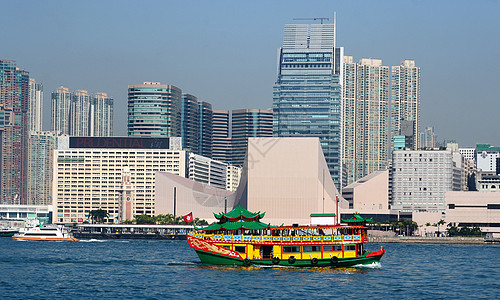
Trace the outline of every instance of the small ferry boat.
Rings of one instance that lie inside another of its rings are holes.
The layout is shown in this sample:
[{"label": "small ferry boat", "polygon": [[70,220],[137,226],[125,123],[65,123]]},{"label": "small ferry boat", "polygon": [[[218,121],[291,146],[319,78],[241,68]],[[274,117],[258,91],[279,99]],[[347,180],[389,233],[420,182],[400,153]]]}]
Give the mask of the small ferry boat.
[{"label": "small ferry boat", "polygon": [[0,230],[0,237],[11,237],[15,234],[19,232],[19,230],[14,228],[5,228],[1,227]]},{"label": "small ferry boat", "polygon": [[191,248],[195,250],[202,263],[220,265],[237,265],[248,266],[253,265],[315,267],[327,266],[332,267],[347,267],[362,264],[370,264],[379,261],[386,251],[382,248],[374,252],[369,252],[364,248],[364,244],[367,240],[367,228],[366,223],[372,219],[364,219],[358,214],[347,220],[342,220],[345,225],[297,226],[273,226],[259,221],[266,213],[253,213],[239,206],[227,213],[214,214],[218,222],[202,228],[195,227],[196,231],[187,235],[187,240]]},{"label": "small ferry boat", "polygon": [[67,230],[61,227],[55,226],[48,226],[38,225],[40,226],[30,227],[23,229],[17,234],[14,235],[13,238],[19,240],[47,241],[78,241],[78,239],[74,238]]}]

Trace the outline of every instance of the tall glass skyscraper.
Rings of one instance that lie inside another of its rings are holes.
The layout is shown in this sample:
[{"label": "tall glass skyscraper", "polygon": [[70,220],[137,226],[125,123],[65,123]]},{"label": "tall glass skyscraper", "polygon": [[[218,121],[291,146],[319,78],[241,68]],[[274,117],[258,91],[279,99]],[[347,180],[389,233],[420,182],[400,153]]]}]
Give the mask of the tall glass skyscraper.
[{"label": "tall glass skyscraper", "polygon": [[127,127],[129,136],[152,136],[179,137],[181,133],[181,111],[182,93],[181,89],[171,85],[162,84],[158,82],[145,82],[144,84],[128,85],[128,118]]},{"label": "tall glass skyscraper", "polygon": [[341,152],[342,146],[341,128],[342,120],[342,91],[341,87],[343,68],[343,47],[335,47],[335,32],[334,24],[285,24],[283,46],[279,51],[278,77],[274,87],[273,96],[273,135],[281,137],[319,137],[326,160],[332,177],[338,189],[343,185]]}]

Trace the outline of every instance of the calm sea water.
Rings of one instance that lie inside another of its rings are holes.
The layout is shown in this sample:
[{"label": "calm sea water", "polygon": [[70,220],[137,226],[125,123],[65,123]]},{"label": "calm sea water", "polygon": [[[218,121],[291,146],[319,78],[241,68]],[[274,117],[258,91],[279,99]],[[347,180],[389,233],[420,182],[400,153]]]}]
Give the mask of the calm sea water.
[{"label": "calm sea water", "polygon": [[[451,299],[479,298],[498,299],[500,295],[500,246],[451,245],[385,244],[387,251],[380,264],[364,268],[329,269],[277,268],[250,268],[211,266],[202,265],[194,252],[188,246],[186,241],[110,241],[48,242],[16,241],[10,238],[0,238],[0,299],[137,299],[200,298],[261,298],[268,299],[295,298],[299,299],[314,298],[331,298],[350,299],[354,297],[373,297],[377,299]],[[367,244],[371,251],[379,249],[379,244]]]}]

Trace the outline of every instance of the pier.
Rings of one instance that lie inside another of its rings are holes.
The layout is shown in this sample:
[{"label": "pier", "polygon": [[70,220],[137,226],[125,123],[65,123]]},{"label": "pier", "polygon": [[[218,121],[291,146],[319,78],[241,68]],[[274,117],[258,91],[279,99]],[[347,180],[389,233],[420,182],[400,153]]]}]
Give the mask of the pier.
[{"label": "pier", "polygon": [[75,238],[82,239],[141,239],[164,240],[185,240],[187,233],[194,231],[194,227],[191,225],[153,225],[117,224],[81,224],[75,226],[71,231]]}]

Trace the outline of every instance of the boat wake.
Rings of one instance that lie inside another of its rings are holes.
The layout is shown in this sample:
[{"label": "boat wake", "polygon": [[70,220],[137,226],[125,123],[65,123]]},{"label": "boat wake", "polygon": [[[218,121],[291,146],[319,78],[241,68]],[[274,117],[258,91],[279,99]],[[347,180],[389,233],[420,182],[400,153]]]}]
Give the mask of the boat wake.
[{"label": "boat wake", "polygon": [[106,242],[107,240],[89,239],[91,240],[79,240],[79,242]]},{"label": "boat wake", "polygon": [[378,269],[382,268],[382,266],[380,262],[374,262],[370,264],[361,264],[353,266],[354,268],[367,269]]}]

